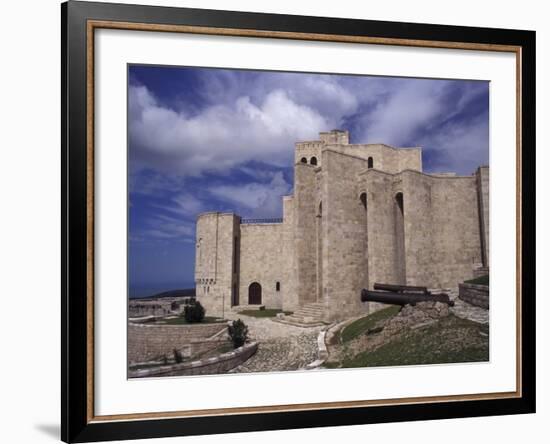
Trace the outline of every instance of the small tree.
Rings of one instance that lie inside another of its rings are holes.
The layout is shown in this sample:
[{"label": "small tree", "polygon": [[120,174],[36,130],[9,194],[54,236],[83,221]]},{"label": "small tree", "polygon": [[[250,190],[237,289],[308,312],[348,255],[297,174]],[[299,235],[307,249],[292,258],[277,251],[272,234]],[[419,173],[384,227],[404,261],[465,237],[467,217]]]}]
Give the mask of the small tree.
[{"label": "small tree", "polygon": [[204,319],[205,315],[205,310],[203,306],[202,306],[200,302],[196,301],[196,302],[190,305],[186,305],[184,309],[184,317],[187,323],[196,323],[200,322]]},{"label": "small tree", "polygon": [[246,324],[241,320],[239,319],[232,322],[228,327],[228,331],[229,337],[233,344],[234,348],[240,347],[244,345],[248,339],[248,328]]}]

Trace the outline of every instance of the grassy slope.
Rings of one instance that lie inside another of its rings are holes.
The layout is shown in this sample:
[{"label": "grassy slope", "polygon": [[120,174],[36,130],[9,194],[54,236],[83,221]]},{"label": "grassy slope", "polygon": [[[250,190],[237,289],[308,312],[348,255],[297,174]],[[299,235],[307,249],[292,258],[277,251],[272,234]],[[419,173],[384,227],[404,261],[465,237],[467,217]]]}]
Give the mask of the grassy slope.
[{"label": "grassy slope", "polygon": [[450,315],[434,324],[415,330],[410,331],[373,351],[365,352],[344,360],[341,367],[358,367],[381,366],[409,365],[489,361],[488,326],[479,324]]},{"label": "grassy slope", "polygon": [[489,275],[484,275],[486,276],[480,276],[480,277],[469,280],[463,281],[466,283],[482,285],[489,285]]},{"label": "grassy slope", "polygon": [[359,319],[355,321],[343,329],[341,333],[341,339],[343,343],[348,342],[365,333],[379,322],[393,316],[399,312],[401,306],[391,306],[378,311],[372,314]]}]

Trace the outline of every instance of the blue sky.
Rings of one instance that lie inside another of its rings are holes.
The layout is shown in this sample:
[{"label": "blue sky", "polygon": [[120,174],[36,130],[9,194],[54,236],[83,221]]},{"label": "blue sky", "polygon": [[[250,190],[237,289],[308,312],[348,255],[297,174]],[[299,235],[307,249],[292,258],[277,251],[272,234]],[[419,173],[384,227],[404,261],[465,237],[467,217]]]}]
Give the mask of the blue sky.
[{"label": "blue sky", "polygon": [[350,130],[351,143],[384,143],[399,147],[418,146],[423,147],[423,163],[425,172],[451,171],[470,175],[480,164],[489,164],[489,82],[294,73],[131,65],[129,69],[128,99],[129,103],[129,286],[165,289],[193,286],[195,217],[202,211],[234,211],[244,217],[257,218],[282,216],[281,196],[293,193],[293,150],[295,141],[316,140],[319,132],[337,128]]}]

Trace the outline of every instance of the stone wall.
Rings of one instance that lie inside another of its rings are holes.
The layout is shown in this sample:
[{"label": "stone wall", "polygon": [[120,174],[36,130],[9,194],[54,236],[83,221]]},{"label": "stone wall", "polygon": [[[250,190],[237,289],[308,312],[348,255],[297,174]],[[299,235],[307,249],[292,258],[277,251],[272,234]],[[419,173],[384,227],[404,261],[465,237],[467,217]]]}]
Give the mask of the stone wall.
[{"label": "stone wall", "polygon": [[[128,362],[133,363],[159,359],[164,355],[171,357],[174,349],[182,351],[186,354],[193,353],[193,349],[189,350],[193,341],[197,342],[197,347],[199,343],[228,328],[225,323],[211,324],[181,325],[154,325],[136,324],[130,323],[128,326]],[[205,345],[201,345],[201,350],[204,350]]]},{"label": "stone wall", "polygon": [[490,212],[489,197],[490,180],[489,177],[489,167],[483,166],[476,171],[477,187],[481,232],[481,238],[483,257],[483,266],[489,269],[490,265],[489,244],[490,239],[489,230],[489,216]]},{"label": "stone wall", "polygon": [[[367,193],[368,231],[368,283],[371,289],[374,282],[386,282],[435,287],[454,287],[459,282],[473,277],[473,271],[481,261],[480,235],[477,209],[476,182],[474,177],[436,177],[409,170],[393,175],[373,170],[368,170],[358,174],[360,186]],[[396,198],[397,193],[402,193],[404,227],[401,228]],[[404,254],[398,244],[402,229],[404,233]]]},{"label": "stone wall", "polygon": [[460,299],[472,305],[483,308],[489,310],[489,286],[466,283],[460,283],[459,286],[459,299]]},{"label": "stone wall", "polygon": [[299,306],[298,300],[296,296],[296,269],[295,244],[294,209],[294,198],[291,196],[285,196],[283,199],[283,212],[284,216],[283,229],[283,249],[284,255],[283,266],[283,279],[281,283],[282,287],[282,308],[286,311],[295,311]]},{"label": "stone wall", "polygon": [[133,299],[129,301],[128,308],[128,313],[129,317],[157,316],[164,316],[170,314],[174,311],[179,310],[179,307],[172,306],[172,302],[168,302],[160,300],[154,301],[141,301]]},{"label": "stone wall", "polygon": [[319,167],[321,164],[321,152],[325,144],[321,141],[311,141],[307,142],[299,142],[295,144],[295,164],[302,163],[302,159],[306,159],[306,164],[311,164],[311,160],[314,156]]},{"label": "stone wall", "polygon": [[[474,270],[487,265],[489,253],[489,169],[483,166],[472,176],[457,176],[453,174],[422,174],[422,157],[420,148],[397,149],[383,144],[349,144],[349,135],[345,130],[320,133],[320,140],[296,143],[294,195],[283,197],[283,224],[241,224],[238,216],[231,214],[209,213],[200,216],[197,225],[197,298],[205,305],[208,314],[222,316],[235,305],[248,305],[248,288],[253,281],[262,285],[262,304],[268,307],[294,311],[306,303],[319,302],[324,304],[326,322],[376,308],[375,304],[361,304],[359,296],[361,288],[371,288],[375,282],[395,283],[433,287],[455,287],[457,283],[473,277]],[[318,165],[311,165],[311,157],[316,157]],[[299,162],[304,156],[308,163]],[[275,290],[279,281],[280,291]]]},{"label": "stone wall", "polygon": [[431,287],[438,286],[438,277],[433,273],[434,257],[433,246],[434,216],[432,212],[432,193],[433,179],[429,176],[410,171],[406,171],[401,174],[401,183],[400,187],[403,192],[403,202],[405,218],[405,262],[406,278],[404,283],[408,285],[418,285]]},{"label": "stone wall", "polygon": [[149,377],[168,376],[208,375],[225,373],[243,363],[253,355],[257,350],[258,344],[254,342],[245,345],[233,351],[214,357],[185,363],[175,364],[134,371],[129,372],[130,378]]},{"label": "stone wall", "polygon": [[381,144],[353,144],[351,145],[326,145],[326,149],[333,151],[367,160],[372,157],[372,168],[381,171],[393,174],[409,169],[417,171],[422,171],[421,149],[416,148],[397,149],[387,145]]},{"label": "stone wall", "polygon": [[323,184],[322,195],[323,201],[322,224],[323,259],[323,299],[328,310],[328,321],[354,315],[366,308],[361,304],[359,296],[361,290],[367,283],[367,259],[366,252],[367,234],[365,228],[366,209],[361,201],[356,178],[357,174],[366,168],[367,160],[327,150],[323,151]]},{"label": "stone wall", "polygon": [[431,195],[432,233],[432,266],[434,281],[428,285],[435,287],[454,287],[460,282],[473,278],[473,270],[481,265],[480,227],[477,200],[476,180],[474,176],[464,177],[433,178]]},{"label": "stone wall", "polygon": [[[286,291],[287,280],[284,272],[285,256],[283,252],[284,243],[283,239],[284,233],[283,223],[265,223],[261,224],[244,224],[240,226],[240,237],[241,241],[240,248],[241,255],[240,266],[240,305],[249,304],[248,297],[248,290],[251,283],[256,282],[261,285],[262,293],[262,299],[261,304],[268,308],[282,308],[282,294]],[[279,292],[275,287],[279,281]]]},{"label": "stone wall", "polygon": [[235,247],[239,242],[239,228],[240,218],[232,213],[205,213],[200,215],[197,221],[195,274],[196,298],[205,308],[208,315],[223,317],[225,312],[231,309],[233,299],[235,298],[236,280],[238,276],[238,259],[235,255]]},{"label": "stone wall", "polygon": [[396,188],[393,176],[376,170],[369,170],[359,175],[359,181],[361,193],[365,192],[367,196],[367,217],[368,245],[367,249],[368,261],[368,274],[367,287],[372,289],[375,282],[399,283],[401,279],[399,262],[402,258],[397,257],[395,213],[395,194],[399,189],[399,182]]},{"label": "stone wall", "polygon": [[420,148],[401,148],[397,149],[388,145],[378,143],[372,144],[349,144],[349,131],[331,131],[319,133],[319,140],[311,141],[299,142],[295,144],[295,164],[301,163],[305,159],[307,164],[311,164],[311,160],[314,156],[318,166],[322,166],[322,151],[326,149],[358,157],[365,159],[372,158],[373,163],[372,167],[381,171],[388,172],[394,174],[409,169],[417,171],[422,171],[422,160]]},{"label": "stone wall", "polygon": [[296,164],[295,169],[294,203],[295,264],[296,274],[296,293],[298,304],[302,306],[305,302],[316,302],[316,210],[319,204],[319,200],[316,194],[316,168],[303,164]]}]

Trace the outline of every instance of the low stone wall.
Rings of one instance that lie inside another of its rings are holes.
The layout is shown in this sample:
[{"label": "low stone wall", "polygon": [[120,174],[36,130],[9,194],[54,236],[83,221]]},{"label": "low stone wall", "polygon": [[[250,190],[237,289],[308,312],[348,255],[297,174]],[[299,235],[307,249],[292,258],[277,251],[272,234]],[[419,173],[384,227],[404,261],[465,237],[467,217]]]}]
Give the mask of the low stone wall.
[{"label": "low stone wall", "polygon": [[480,285],[467,283],[460,283],[459,286],[459,294],[458,298],[472,305],[480,307],[485,309],[489,309],[489,287],[484,285]]},{"label": "low stone wall", "polygon": [[128,361],[130,364],[140,362],[144,362],[157,359],[161,359],[165,355],[171,358],[174,349],[181,351],[184,356],[192,356],[198,353],[204,352],[211,344],[205,343],[207,339],[211,338],[222,331],[227,329],[226,323],[183,325],[158,325],[136,324],[130,323],[128,326]]},{"label": "low stone wall", "polygon": [[207,375],[225,373],[243,363],[253,355],[257,350],[259,344],[252,342],[230,352],[224,353],[218,356],[186,363],[175,364],[140,370],[130,371],[128,376],[131,378],[169,376]]},{"label": "low stone wall", "polygon": [[474,269],[473,272],[474,278],[476,278],[489,275],[489,268],[487,267],[479,267],[481,268]]}]

